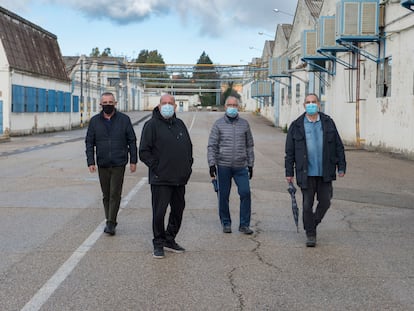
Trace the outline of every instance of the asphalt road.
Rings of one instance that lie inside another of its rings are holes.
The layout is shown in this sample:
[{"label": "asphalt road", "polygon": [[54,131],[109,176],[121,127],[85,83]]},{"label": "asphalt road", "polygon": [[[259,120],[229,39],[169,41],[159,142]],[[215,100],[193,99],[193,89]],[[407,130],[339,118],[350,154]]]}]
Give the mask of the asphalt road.
[{"label": "asphalt road", "polygon": [[[206,156],[206,147],[210,126],[223,112],[189,112],[178,114],[188,126],[193,141],[195,162],[186,194],[187,203],[182,228],[176,240],[188,250],[183,254],[168,253],[162,260],[152,258],[151,200],[146,168],[140,162],[136,173],[126,172],[122,204],[116,236],[103,235],[104,216],[97,174],[91,174],[87,171],[84,148],[85,129],[24,137],[13,137],[10,142],[0,143],[0,310],[280,310],[414,310],[414,162],[389,155],[347,148],[348,170],[346,176],[335,182],[332,206],[318,230],[318,246],[307,249],[301,221],[298,234],[292,218],[290,198],[284,176],[284,148],[285,134],[260,116],[244,113],[251,125],[255,142],[256,163],[251,183],[253,198],[252,228],[256,231],[251,237],[238,233],[238,197],[234,186],[231,195],[233,234],[223,234],[217,215],[217,198],[210,181]],[[139,140],[143,120],[150,112],[130,113]],[[296,198],[301,201],[299,190]]]}]

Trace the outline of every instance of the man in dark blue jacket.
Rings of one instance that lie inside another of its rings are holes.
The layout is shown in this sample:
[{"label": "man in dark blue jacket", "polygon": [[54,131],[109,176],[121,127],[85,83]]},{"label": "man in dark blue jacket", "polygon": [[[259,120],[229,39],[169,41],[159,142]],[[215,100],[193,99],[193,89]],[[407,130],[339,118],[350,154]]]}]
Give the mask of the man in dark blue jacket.
[{"label": "man in dark blue jacket", "polygon": [[[192,152],[192,143],[187,129],[183,121],[177,118],[175,114],[176,105],[174,97],[168,94],[161,96],[159,105],[154,108],[152,118],[145,123],[142,131],[139,149],[139,159],[149,167],[149,182],[151,186],[153,218],[153,245],[154,247],[153,258],[164,258],[164,249],[177,253],[181,253],[186,250],[175,242],[175,238],[180,228],[185,204],[185,186],[189,179],[192,172],[193,157]],[[164,219],[168,205],[170,205],[170,213],[167,228],[165,231]]]},{"label": "man in dark blue jacket", "polygon": [[[129,154],[130,172],[136,172],[137,154],[136,136],[129,117],[115,109],[116,103],[113,93],[106,92],[102,94],[100,104],[103,111],[91,118],[88,128],[85,141],[86,147],[87,164],[90,172],[92,173],[96,172],[96,164],[97,162],[100,183],[103,196],[103,202],[106,219],[106,225],[104,232],[110,235],[115,235],[115,228],[117,224],[117,216],[120,205],[125,168],[128,162],[128,156]],[[96,163],[95,161],[95,151],[96,152]]]},{"label": "man in dark blue jacket", "polygon": [[[319,111],[320,109],[320,103],[317,95],[312,93],[306,96],[304,106],[306,111],[290,125],[286,140],[285,153],[285,175],[288,183],[293,182],[294,170],[295,168],[297,183],[301,189],[303,197],[303,222],[307,238],[306,245],[313,248],[316,244],[316,230],[317,226],[322,220],[330,205],[333,191],[332,186],[332,181],[336,179],[336,170],[338,170],[338,176],[343,177],[346,171],[346,164],[344,147],[334,122],[329,116]],[[315,193],[317,198],[318,202],[314,213],[313,208]]]}]

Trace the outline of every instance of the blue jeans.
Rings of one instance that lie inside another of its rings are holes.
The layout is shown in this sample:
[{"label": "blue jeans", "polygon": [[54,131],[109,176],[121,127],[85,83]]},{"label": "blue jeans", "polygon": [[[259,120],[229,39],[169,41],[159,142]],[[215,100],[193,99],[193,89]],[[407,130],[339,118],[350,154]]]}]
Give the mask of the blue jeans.
[{"label": "blue jeans", "polygon": [[238,193],[240,197],[240,227],[246,227],[250,226],[251,210],[251,196],[248,172],[247,167],[237,168],[218,166],[218,179],[219,189],[218,193],[219,197],[219,215],[222,226],[231,226],[231,219],[229,207],[229,198],[231,189],[232,179],[233,178],[238,188]]}]

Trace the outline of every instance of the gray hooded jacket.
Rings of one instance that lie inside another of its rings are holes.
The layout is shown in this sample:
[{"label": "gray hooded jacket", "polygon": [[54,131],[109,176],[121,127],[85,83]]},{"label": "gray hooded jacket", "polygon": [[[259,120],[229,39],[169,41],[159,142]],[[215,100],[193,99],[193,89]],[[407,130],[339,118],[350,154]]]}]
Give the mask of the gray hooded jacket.
[{"label": "gray hooded jacket", "polygon": [[253,167],[254,163],[254,144],[252,135],[249,124],[246,120],[237,116],[234,120],[230,120],[229,116],[225,115],[215,122],[211,130],[208,142],[207,153],[208,162],[209,166],[214,166],[237,167],[237,168],[250,166]]}]

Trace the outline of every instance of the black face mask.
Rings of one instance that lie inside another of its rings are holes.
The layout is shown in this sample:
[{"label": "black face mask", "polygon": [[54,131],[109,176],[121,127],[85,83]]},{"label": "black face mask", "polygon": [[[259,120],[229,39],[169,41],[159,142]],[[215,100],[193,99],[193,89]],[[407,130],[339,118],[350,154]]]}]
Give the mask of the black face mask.
[{"label": "black face mask", "polygon": [[115,109],[115,106],[113,105],[102,105],[102,108],[105,114],[109,115],[113,113]]}]

